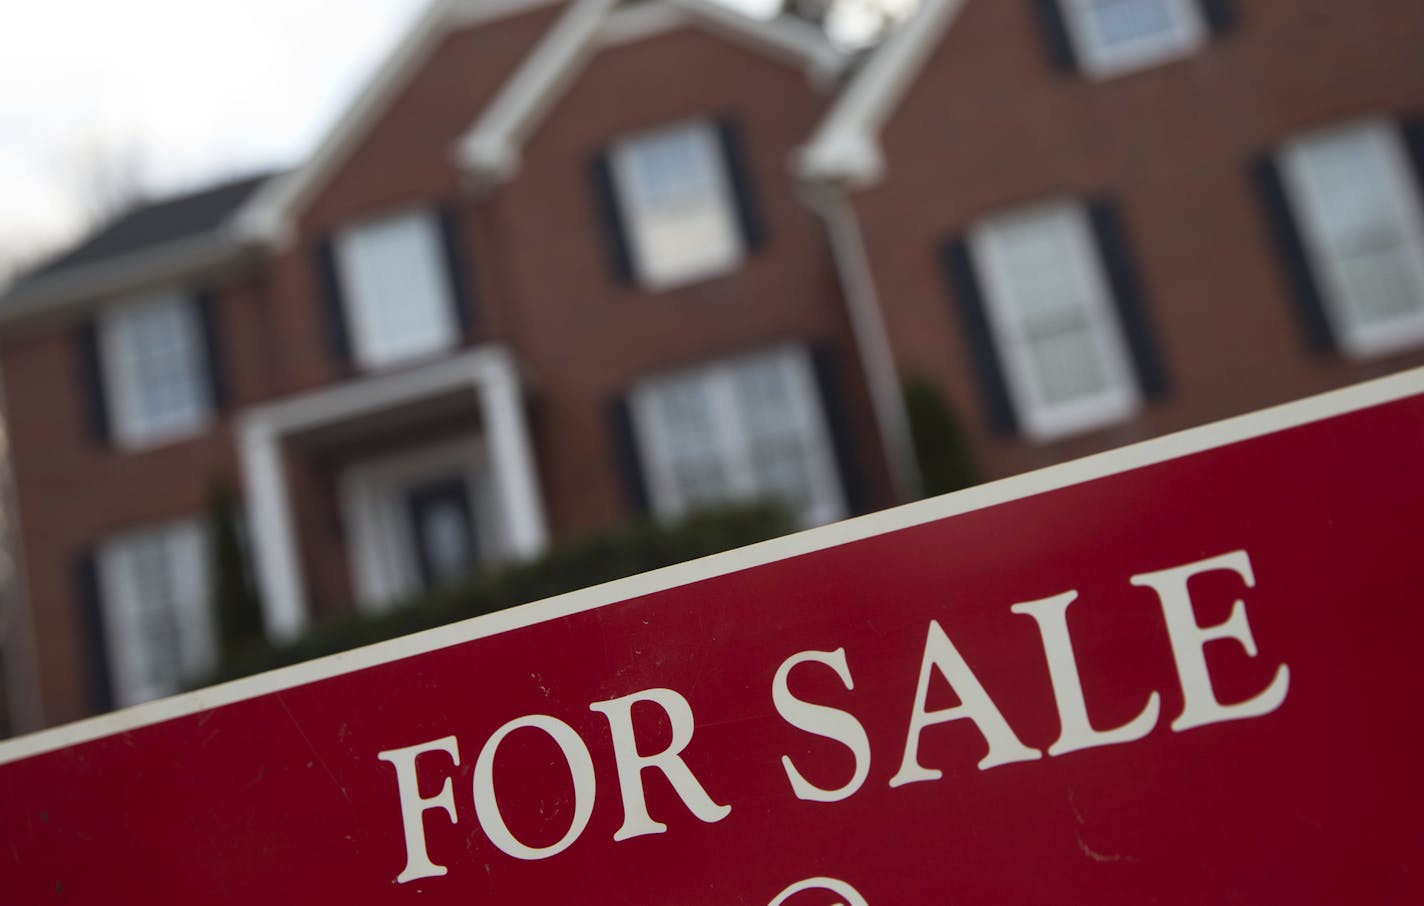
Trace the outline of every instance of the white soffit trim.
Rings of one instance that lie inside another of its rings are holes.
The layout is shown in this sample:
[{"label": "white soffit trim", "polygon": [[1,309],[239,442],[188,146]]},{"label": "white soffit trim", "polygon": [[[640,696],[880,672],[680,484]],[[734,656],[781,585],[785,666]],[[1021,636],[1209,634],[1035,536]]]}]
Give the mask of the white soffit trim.
[{"label": "white soffit trim", "polygon": [[378,67],[298,169],[265,185],[233,218],[238,234],[247,239],[276,245],[287,241],[296,212],[320,187],[416,73],[442,38],[450,31],[550,5],[562,0],[434,0]]},{"label": "white soffit trim", "polygon": [[241,431],[263,431],[284,435],[337,423],[373,412],[415,402],[446,391],[522,373],[518,363],[510,352],[502,346],[488,345],[420,367],[356,379],[254,406],[239,414],[237,420]]},{"label": "white soffit trim", "polygon": [[967,0],[921,0],[920,8],[874,51],[848,85],[804,148],[797,154],[795,168],[801,178],[859,188],[880,180],[885,167],[879,140],[881,129],[964,6]]},{"label": "white soffit trim", "polygon": [[602,49],[635,42],[679,27],[699,26],[721,37],[743,43],[804,68],[815,81],[829,83],[844,70],[851,58],[833,45],[813,26],[784,16],[767,21],[749,17],[712,0],[649,0],[634,6],[621,6],[621,0],[576,0],[526,60],[455,147],[456,163],[471,171],[479,183],[489,186],[510,178],[517,172],[522,146],[547,111],[595,53]]},{"label": "white soffit trim", "polygon": [[457,141],[456,160],[482,179],[496,180],[511,175],[517,169],[520,146],[539,118],[592,53],[593,41],[620,0],[575,0],[568,8],[500,90],[470,130]]}]

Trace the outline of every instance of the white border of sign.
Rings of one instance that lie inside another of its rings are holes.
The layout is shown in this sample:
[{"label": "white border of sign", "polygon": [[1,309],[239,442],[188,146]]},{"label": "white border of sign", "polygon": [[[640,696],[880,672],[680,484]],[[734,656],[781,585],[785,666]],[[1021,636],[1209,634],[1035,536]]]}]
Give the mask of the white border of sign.
[{"label": "white border of sign", "polygon": [[581,590],[383,642],[53,728],[0,743],[0,765],[207,710],[567,616],[706,579],[1141,468],[1424,393],[1424,367],[1405,372],[963,490]]}]

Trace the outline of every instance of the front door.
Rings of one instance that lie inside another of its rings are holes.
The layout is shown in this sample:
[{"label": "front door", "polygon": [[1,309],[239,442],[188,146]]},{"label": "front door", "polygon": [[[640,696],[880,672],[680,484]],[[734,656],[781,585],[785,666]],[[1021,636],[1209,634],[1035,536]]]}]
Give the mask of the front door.
[{"label": "front door", "polygon": [[446,585],[465,577],[474,569],[477,561],[477,544],[468,480],[462,475],[419,485],[411,489],[407,495],[411,526],[411,535],[423,585],[428,589]]}]

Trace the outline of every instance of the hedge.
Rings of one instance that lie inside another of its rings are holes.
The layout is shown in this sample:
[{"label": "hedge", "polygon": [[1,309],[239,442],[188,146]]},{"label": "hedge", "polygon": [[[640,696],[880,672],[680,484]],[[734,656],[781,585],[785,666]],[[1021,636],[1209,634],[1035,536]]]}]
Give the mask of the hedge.
[{"label": "hedge", "polygon": [[381,614],[363,614],[354,611],[320,622],[295,641],[277,645],[264,639],[227,646],[219,670],[203,684],[227,680],[339,652],[754,543],[795,531],[793,519],[782,506],[766,503],[706,509],[668,526],[641,519],[619,530],[556,547],[534,561],[474,574],[465,582],[407,600]]}]

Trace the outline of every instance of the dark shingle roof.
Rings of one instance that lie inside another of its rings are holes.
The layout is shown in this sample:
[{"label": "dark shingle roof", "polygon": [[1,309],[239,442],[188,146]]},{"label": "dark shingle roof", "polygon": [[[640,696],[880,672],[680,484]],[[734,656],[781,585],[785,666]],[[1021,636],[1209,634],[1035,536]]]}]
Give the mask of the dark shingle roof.
[{"label": "dark shingle roof", "polygon": [[201,235],[215,230],[265,183],[274,173],[263,173],[137,207],[96,230],[77,245],[17,277],[10,292],[74,269],[176,241]]}]

